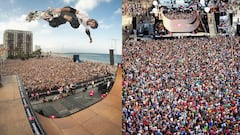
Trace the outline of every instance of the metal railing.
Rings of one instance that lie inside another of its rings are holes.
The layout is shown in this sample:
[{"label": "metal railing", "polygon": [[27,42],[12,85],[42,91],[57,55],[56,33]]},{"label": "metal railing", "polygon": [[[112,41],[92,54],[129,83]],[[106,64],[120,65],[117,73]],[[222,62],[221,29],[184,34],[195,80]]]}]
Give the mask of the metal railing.
[{"label": "metal railing", "polygon": [[46,133],[43,128],[39,121],[38,120],[38,119],[31,105],[27,94],[26,93],[25,89],[24,89],[21,81],[19,77],[20,76],[16,76],[16,77],[18,84],[19,89],[22,100],[22,101],[25,111],[26,114],[30,125],[32,129],[33,134],[36,135],[46,135]]},{"label": "metal railing", "polygon": [[[111,80],[115,78],[116,76],[116,74],[111,74],[107,75],[93,79],[77,83],[75,83],[73,84],[74,88],[71,88],[74,90],[88,86],[91,86],[92,81],[94,81],[94,84],[98,83],[105,80],[109,80],[109,79]],[[51,90],[49,94],[48,95],[47,90],[43,91],[45,90],[41,90],[44,92],[38,92],[40,98],[41,97],[55,95],[59,94],[58,88],[51,88]],[[32,95],[28,95],[30,99],[31,96]]]}]

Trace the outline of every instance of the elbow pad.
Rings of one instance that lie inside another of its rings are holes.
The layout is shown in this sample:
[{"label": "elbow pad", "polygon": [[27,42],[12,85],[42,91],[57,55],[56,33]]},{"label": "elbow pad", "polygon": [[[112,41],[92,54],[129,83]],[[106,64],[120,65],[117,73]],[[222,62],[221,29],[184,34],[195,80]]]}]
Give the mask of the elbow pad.
[{"label": "elbow pad", "polygon": [[64,8],[69,8],[71,10],[68,12],[73,13],[75,14],[77,10],[69,6],[65,6]]},{"label": "elbow pad", "polygon": [[72,8],[70,8],[70,12],[75,14],[76,13],[76,9]]}]

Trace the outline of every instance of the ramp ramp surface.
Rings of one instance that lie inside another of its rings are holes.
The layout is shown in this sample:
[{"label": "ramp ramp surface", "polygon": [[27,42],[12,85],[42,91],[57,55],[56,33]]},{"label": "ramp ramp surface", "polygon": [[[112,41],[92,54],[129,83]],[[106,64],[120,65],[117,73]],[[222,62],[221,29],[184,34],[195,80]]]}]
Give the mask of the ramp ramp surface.
[{"label": "ramp ramp surface", "polygon": [[59,118],[53,119],[45,117],[39,114],[37,114],[38,118],[44,129],[47,133],[49,135],[121,135],[121,126],[122,120],[121,122],[122,108],[121,96],[122,94],[122,69],[119,68],[117,72],[117,76],[115,80],[115,82],[108,96],[99,102],[81,111],[69,116],[63,118]]},{"label": "ramp ramp surface", "polygon": [[199,16],[197,11],[192,12],[195,14],[190,18],[188,19],[170,19],[165,16],[163,12],[163,9],[161,9],[161,15],[163,20],[163,24],[166,29],[171,32],[191,32],[197,29],[200,23],[200,21]]},{"label": "ramp ramp surface", "polygon": [[2,81],[3,87],[0,88],[0,134],[5,135],[32,135],[33,133],[28,120],[25,112],[20,94],[18,85],[17,81],[16,76],[5,76],[7,77],[2,77]]}]

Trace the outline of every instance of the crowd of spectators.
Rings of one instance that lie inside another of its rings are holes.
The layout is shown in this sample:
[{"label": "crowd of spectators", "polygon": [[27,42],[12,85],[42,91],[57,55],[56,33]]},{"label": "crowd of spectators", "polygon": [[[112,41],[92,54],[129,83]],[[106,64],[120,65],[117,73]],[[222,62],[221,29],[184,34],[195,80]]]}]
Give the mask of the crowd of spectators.
[{"label": "crowd of spectators", "polygon": [[156,22],[155,25],[155,34],[163,35],[167,33],[167,31],[164,26],[162,22]]},{"label": "crowd of spectators", "polygon": [[171,11],[169,11],[164,14],[168,19],[188,19],[192,17],[193,15],[192,11],[191,13],[185,12],[181,12],[173,10]]},{"label": "crowd of spectators", "polygon": [[122,5],[122,15],[135,16],[146,16],[147,11],[147,7],[144,6],[141,0],[133,0],[131,1],[127,0],[123,0]]},{"label": "crowd of spectators", "polygon": [[1,74],[0,75],[0,87],[2,87],[2,83]]},{"label": "crowd of spectators", "polygon": [[216,38],[192,38],[138,41],[128,40],[123,45],[123,59],[124,63],[123,67],[124,73],[123,77],[122,110],[122,131],[123,135],[128,135],[132,134],[139,135],[170,135],[174,134],[178,135],[195,134],[201,135],[206,134],[214,135],[216,134],[237,135],[240,131],[240,97],[239,93],[240,85],[240,38],[214,37]]},{"label": "crowd of spectators", "polygon": [[6,60],[4,67],[1,73],[3,75],[19,75],[22,80],[24,88],[27,90],[29,95],[33,97],[37,98],[41,92],[51,92],[53,89],[58,91],[69,90],[74,87],[75,84],[91,80],[98,78],[106,76],[106,75],[115,74],[117,68],[108,64],[93,62],[86,61],[79,63],[73,62],[71,58],[65,57],[45,57],[43,58],[34,58],[26,60]]}]

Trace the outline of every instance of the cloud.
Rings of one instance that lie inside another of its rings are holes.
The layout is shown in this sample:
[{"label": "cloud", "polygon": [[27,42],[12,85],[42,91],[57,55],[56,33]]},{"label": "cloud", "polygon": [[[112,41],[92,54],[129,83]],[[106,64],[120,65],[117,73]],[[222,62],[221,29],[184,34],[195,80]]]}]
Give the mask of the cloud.
[{"label": "cloud", "polygon": [[[51,29],[45,28],[47,29],[41,29],[39,32],[39,34],[45,34],[43,35],[47,34],[50,34],[52,32]],[[49,27],[49,26],[48,25],[48,27]]]},{"label": "cloud", "polygon": [[10,3],[13,4],[15,3],[15,0],[10,0]]},{"label": "cloud", "polygon": [[73,6],[77,9],[86,11],[90,11],[94,9],[96,7],[101,3],[103,2],[108,3],[112,1],[113,0],[63,0],[63,3],[68,4],[72,2],[76,2],[75,6]]},{"label": "cloud", "polygon": [[69,4],[71,2],[76,1],[74,0],[63,0],[64,3]]},{"label": "cloud", "polygon": [[99,23],[99,28],[104,29],[109,29],[113,27],[113,25],[111,24],[106,24],[105,25],[104,20],[101,20],[97,23]]},{"label": "cloud", "polygon": [[100,25],[100,28],[103,29],[109,29],[113,27],[113,25],[111,24],[104,24]]},{"label": "cloud", "polygon": [[122,12],[121,8],[119,8],[113,12],[115,13],[113,14],[121,14]]},{"label": "cloud", "polygon": [[52,32],[51,29],[48,28],[50,27],[45,24],[46,25],[42,25],[41,26],[40,21],[27,22],[25,21],[26,15],[22,14],[24,15],[22,15],[18,17],[12,17],[7,20],[6,19],[3,23],[3,21],[0,21],[0,38],[1,40],[4,32],[4,31],[9,29],[20,30],[38,32],[35,34],[42,35],[46,35],[51,33]]},{"label": "cloud", "polygon": [[85,10],[86,11],[90,11],[94,9],[96,7],[101,3],[108,3],[112,1],[110,0],[80,0],[76,3],[75,8],[78,9]]},{"label": "cloud", "polygon": [[32,30],[30,29],[34,28],[38,27],[39,24],[38,21],[35,21],[30,23],[25,21],[26,15],[21,15],[20,17],[16,18],[15,17],[11,18],[7,21],[3,22],[0,22],[0,31],[3,31],[7,29],[12,29],[27,30]]}]

